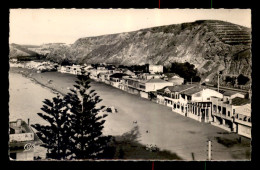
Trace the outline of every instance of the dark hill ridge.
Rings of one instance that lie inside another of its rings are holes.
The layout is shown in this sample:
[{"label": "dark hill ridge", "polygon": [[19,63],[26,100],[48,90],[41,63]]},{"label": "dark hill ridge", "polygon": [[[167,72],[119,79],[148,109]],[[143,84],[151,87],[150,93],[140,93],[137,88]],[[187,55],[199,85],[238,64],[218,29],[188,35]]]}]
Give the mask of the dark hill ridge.
[{"label": "dark hill ridge", "polygon": [[203,79],[208,78],[215,81],[216,72],[218,69],[223,70],[225,74],[239,75],[240,73],[251,78],[251,29],[241,26],[223,21],[209,20],[201,20],[195,22],[171,25],[149,28],[131,32],[93,37],[80,38],[73,44],[69,47],[63,47],[54,49],[47,57],[52,60],[60,62],[65,59],[78,63],[108,63],[129,65],[138,64],[162,64],[168,67],[173,61],[182,62],[189,62],[195,65]]},{"label": "dark hill ridge", "polygon": [[10,53],[9,57],[12,58],[27,57],[36,57],[38,54],[37,53],[27,49],[27,46],[24,46],[12,43],[9,47]]}]

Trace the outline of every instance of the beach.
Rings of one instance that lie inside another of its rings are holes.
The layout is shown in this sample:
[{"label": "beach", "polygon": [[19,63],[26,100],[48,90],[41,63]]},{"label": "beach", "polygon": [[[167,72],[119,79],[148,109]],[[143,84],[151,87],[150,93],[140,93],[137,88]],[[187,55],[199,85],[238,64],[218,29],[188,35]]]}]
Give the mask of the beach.
[{"label": "beach", "polygon": [[[119,111],[116,113],[109,113],[104,124],[103,134],[116,136],[128,132],[137,125],[139,127],[140,135],[139,142],[145,145],[150,144],[156,145],[163,150],[168,150],[176,154],[185,160],[207,160],[207,141],[211,140],[213,145],[212,160],[250,160],[250,139],[242,137],[242,143],[238,143],[237,140],[240,136],[237,134],[227,132],[217,127],[205,123],[201,123],[186,117],[180,115],[171,111],[171,108],[151,102],[151,101],[115,88],[103,83],[91,81],[91,89],[95,89],[102,100],[97,106],[113,106]],[[9,73],[10,89],[9,91],[10,95],[10,120],[14,120],[20,117],[26,120],[30,118],[32,124],[37,123],[46,124],[37,114],[42,106],[42,101],[47,98],[50,99],[55,96],[56,91],[64,95],[72,88],[76,79],[76,75],[64,74],[57,72],[51,72],[37,73],[31,70],[16,68],[11,68]],[[230,145],[225,144],[229,142]],[[138,123],[132,123],[136,121]]]}]

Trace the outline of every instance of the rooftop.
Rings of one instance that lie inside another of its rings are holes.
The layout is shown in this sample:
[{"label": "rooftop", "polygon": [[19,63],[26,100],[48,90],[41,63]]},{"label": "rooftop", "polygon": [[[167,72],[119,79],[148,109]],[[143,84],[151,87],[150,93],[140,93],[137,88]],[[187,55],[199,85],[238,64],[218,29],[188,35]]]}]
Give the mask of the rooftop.
[{"label": "rooftop", "polygon": [[147,83],[169,83],[167,81],[160,79],[150,79],[145,82]]},{"label": "rooftop", "polygon": [[241,94],[241,93],[233,91],[226,91],[222,94],[225,96],[231,96],[235,94]]},{"label": "rooftop", "polygon": [[236,97],[232,99],[232,105],[239,106],[244,105],[250,103],[250,100],[248,99],[237,97]]},{"label": "rooftop", "polygon": [[114,74],[113,74],[109,77],[112,78],[122,78],[123,76],[127,76],[127,74],[121,73],[116,73]]},{"label": "rooftop", "polygon": [[191,95],[199,92],[203,90],[204,88],[203,87],[195,86],[194,87],[186,90],[182,92],[182,94],[189,95]]}]

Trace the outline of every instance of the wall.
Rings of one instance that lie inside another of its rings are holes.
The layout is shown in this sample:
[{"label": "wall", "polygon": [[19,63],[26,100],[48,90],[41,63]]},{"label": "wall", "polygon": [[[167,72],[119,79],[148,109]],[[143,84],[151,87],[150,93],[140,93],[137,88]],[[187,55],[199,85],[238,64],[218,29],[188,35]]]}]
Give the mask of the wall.
[{"label": "wall", "polygon": [[17,152],[16,155],[16,160],[33,160],[34,158],[34,149],[30,149],[32,150],[26,151],[25,150],[21,152]]},{"label": "wall", "polygon": [[10,139],[9,138],[10,142],[15,141],[27,141],[34,140],[34,134],[32,133],[24,133],[20,134],[11,134],[9,135]]},{"label": "wall", "polygon": [[149,97],[148,98],[148,93],[140,91],[140,95],[143,99],[144,98],[148,99]]},{"label": "wall", "polygon": [[146,92],[155,91],[163,88],[167,86],[171,86],[174,84],[170,82],[166,82],[164,83],[147,83],[145,84],[146,86],[145,92],[146,90]]},{"label": "wall", "polygon": [[163,66],[161,65],[149,65],[149,72],[153,74],[157,72],[163,72]]},{"label": "wall", "polygon": [[243,125],[238,124],[237,128],[238,126],[238,131],[237,131],[239,135],[245,136],[249,138],[251,138],[251,128]]}]

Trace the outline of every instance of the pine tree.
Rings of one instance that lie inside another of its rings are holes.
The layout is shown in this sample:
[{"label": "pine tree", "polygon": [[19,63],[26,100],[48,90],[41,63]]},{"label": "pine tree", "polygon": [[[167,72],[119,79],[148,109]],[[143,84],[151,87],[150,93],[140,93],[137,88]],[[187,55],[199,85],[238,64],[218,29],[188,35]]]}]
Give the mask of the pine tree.
[{"label": "pine tree", "polygon": [[48,125],[32,124],[34,125],[30,125],[38,131],[36,133],[43,143],[41,146],[47,148],[47,152],[46,156],[47,158],[58,159],[65,159],[69,156],[69,152],[68,149],[70,145],[70,131],[69,118],[67,113],[68,109],[66,106],[66,104],[62,98],[61,99],[59,95],[58,96],[53,98],[52,101],[45,99],[43,102],[44,104],[41,110],[45,112],[45,114],[41,113],[37,113],[38,115],[49,123]]},{"label": "pine tree", "polygon": [[71,130],[73,135],[71,136],[71,140],[73,144],[71,146],[71,154],[73,154],[73,158],[80,159],[93,159],[100,158],[107,146],[110,136],[103,136],[102,133],[103,125],[105,122],[104,118],[108,115],[104,114],[105,115],[99,115],[104,106],[99,107],[95,106],[102,100],[97,95],[94,90],[90,90],[90,81],[89,76],[82,72],[82,74],[77,76],[76,84],[74,89],[71,89],[71,92],[67,94],[64,98],[68,104],[70,115]]}]

